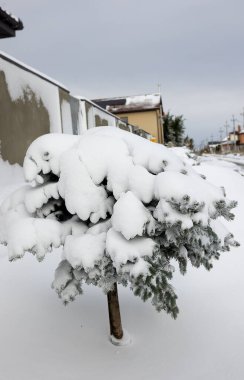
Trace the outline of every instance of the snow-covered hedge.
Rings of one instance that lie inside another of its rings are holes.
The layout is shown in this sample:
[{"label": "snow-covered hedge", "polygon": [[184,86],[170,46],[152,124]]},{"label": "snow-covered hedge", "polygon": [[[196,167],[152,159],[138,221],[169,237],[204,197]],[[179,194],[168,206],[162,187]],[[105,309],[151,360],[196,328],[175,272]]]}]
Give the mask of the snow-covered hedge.
[{"label": "snow-covered hedge", "polygon": [[216,187],[209,183],[167,148],[116,128],[103,127],[90,130],[81,136],[53,134],[42,136],[32,143],[27,152],[24,164],[25,177],[28,184],[18,190],[5,200],[1,206],[0,225],[0,237],[2,242],[8,245],[9,259],[14,260],[23,257],[26,252],[31,252],[41,261],[53,247],[63,246],[63,259],[56,270],[53,287],[66,304],[82,292],[82,282],[97,285],[107,292],[112,289],[115,282],[125,285],[129,284],[133,292],[144,300],[150,299],[158,311],[163,309],[176,318],[178,311],[175,292],[170,283],[174,270],[172,259],[177,260],[181,272],[185,273],[188,262],[197,267],[202,265],[209,270],[212,266],[213,259],[218,259],[221,251],[225,251],[237,243],[218,218],[233,219],[232,209],[236,203],[226,199],[223,189]]}]

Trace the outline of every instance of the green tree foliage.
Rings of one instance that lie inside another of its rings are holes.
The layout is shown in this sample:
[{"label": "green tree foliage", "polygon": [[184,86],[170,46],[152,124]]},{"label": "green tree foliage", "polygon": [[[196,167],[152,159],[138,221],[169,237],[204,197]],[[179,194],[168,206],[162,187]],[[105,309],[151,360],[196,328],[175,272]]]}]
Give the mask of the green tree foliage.
[{"label": "green tree foliage", "polygon": [[191,138],[187,135],[184,139],[184,145],[187,147],[191,150],[195,149],[194,148],[194,142],[193,138]]},{"label": "green tree foliage", "polygon": [[184,124],[185,118],[184,120],[183,115],[175,116],[168,112],[163,116],[164,130],[164,140],[166,144],[171,143],[175,146],[181,146],[183,145],[184,133],[185,129]]}]

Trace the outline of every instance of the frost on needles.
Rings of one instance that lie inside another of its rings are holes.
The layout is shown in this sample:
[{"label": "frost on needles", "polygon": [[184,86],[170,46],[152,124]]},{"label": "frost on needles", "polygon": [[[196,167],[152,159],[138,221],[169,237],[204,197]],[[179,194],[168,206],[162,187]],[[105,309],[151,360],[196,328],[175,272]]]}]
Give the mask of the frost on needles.
[{"label": "frost on needles", "polygon": [[0,218],[0,237],[2,242],[8,245],[9,259],[14,260],[23,257],[26,252],[32,252],[40,262],[54,247],[63,247],[63,259],[56,270],[52,286],[64,303],[74,300],[76,296],[82,293],[82,284],[86,283],[101,287],[105,293],[112,291],[116,283],[130,287],[134,294],[140,297],[145,301],[149,299],[158,311],[164,310],[175,318],[178,312],[176,293],[170,282],[174,272],[173,260],[178,263],[181,273],[185,273],[189,262],[196,267],[203,265],[206,269],[211,269],[214,259],[218,259],[221,252],[236,244],[232,236],[221,222],[222,217],[230,221],[234,217],[231,211],[237,202],[227,200],[223,189],[214,186],[204,179],[166,147],[113,127],[101,127],[90,130],[79,136],[55,134],[44,135],[33,142],[27,152],[24,163],[24,171],[27,184],[12,194],[2,203]]}]

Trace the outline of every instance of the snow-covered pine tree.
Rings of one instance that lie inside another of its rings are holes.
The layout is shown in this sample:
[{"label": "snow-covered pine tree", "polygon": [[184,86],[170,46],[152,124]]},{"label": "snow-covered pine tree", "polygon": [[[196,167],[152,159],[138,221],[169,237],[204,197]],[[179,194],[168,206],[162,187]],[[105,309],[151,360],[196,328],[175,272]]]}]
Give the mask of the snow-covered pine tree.
[{"label": "snow-covered pine tree", "polygon": [[218,259],[221,252],[236,244],[232,236],[218,219],[221,216],[228,220],[233,219],[232,209],[237,203],[226,200],[223,189],[213,186],[167,148],[113,127],[102,127],[90,130],[79,136],[52,134],[42,136],[32,143],[27,152],[24,164],[25,177],[28,184],[18,190],[5,200],[1,206],[0,229],[1,241],[8,245],[9,259],[13,260],[23,257],[26,252],[32,252],[39,261],[44,259],[46,253],[56,247],[63,246],[63,259],[56,270],[52,286],[65,304],[75,299],[82,291],[82,283],[91,284],[101,287],[108,297],[111,337],[119,342],[123,336],[118,301],[117,284],[129,285],[134,294],[140,297],[145,301],[150,299],[157,311],[166,310],[174,319],[178,313],[176,293],[170,282],[174,271],[172,259],[178,262],[181,273],[185,274],[188,261],[195,267],[204,266],[207,270],[212,267],[213,259]]}]

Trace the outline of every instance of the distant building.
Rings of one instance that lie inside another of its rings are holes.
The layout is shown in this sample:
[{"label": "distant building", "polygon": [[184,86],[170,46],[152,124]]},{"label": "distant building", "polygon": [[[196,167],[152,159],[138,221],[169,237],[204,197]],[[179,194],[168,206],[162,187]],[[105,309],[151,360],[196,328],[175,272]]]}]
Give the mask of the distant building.
[{"label": "distant building", "polygon": [[108,111],[120,117],[124,121],[136,126],[150,134],[152,136],[151,140],[160,143],[164,143],[163,126],[163,110],[162,99],[160,94],[150,94],[146,95],[128,96],[122,97],[110,98],[98,99],[94,99],[93,102]]},{"label": "distant building", "polygon": [[21,20],[5,10],[0,7],[0,38],[2,38],[15,37],[16,33],[16,31],[22,30],[23,28],[23,24]]},{"label": "distant building", "polygon": [[221,152],[224,153],[239,152],[243,152],[244,150],[244,129],[241,129],[241,128],[239,125],[236,131],[232,131],[222,140],[221,145]]},{"label": "distant building", "polygon": [[240,129],[239,136],[239,142],[240,146],[244,147],[244,129],[242,129],[241,131]]},{"label": "distant building", "polygon": [[208,144],[209,151],[212,155],[213,154],[220,152],[220,148],[221,142],[219,141],[209,141]]},{"label": "distant building", "polygon": [[221,153],[226,153],[233,152],[235,147],[235,141],[233,140],[231,140],[227,137],[225,137],[220,143],[221,149]]}]

